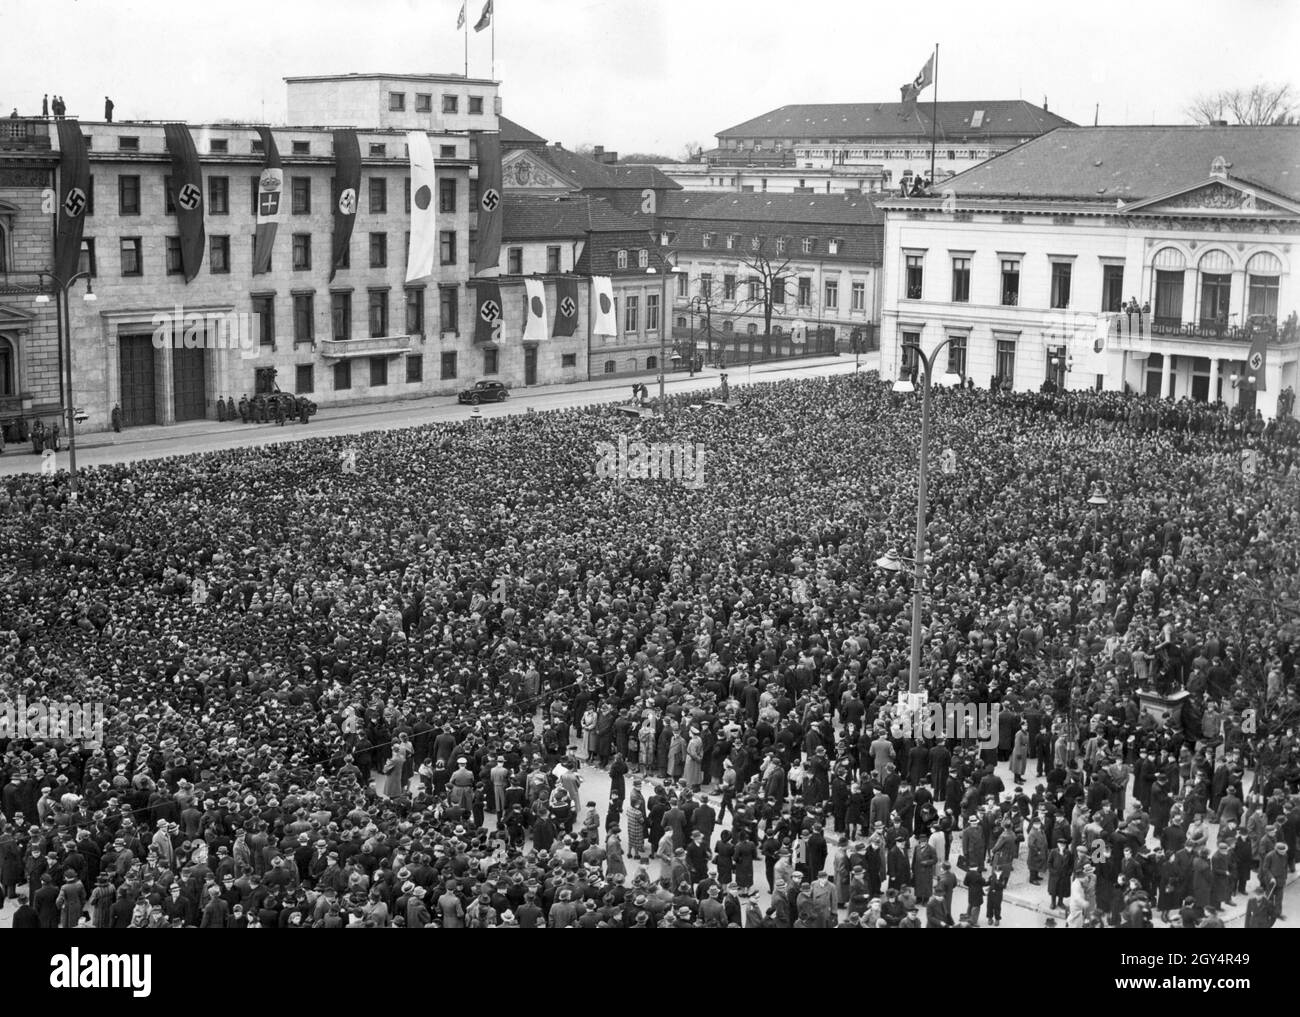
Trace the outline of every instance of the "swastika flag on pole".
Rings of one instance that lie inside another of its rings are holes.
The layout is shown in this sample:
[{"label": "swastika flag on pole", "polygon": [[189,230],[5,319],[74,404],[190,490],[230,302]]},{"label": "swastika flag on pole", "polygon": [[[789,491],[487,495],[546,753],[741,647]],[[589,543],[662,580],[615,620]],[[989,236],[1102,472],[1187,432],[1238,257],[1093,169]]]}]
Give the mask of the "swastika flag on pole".
[{"label": "swastika flag on pole", "polygon": [[196,147],[188,127],[178,123],[164,124],[166,145],[172,159],[171,195],[179,227],[182,265],[186,282],[191,281],[199,272],[205,255],[206,241],[204,222],[204,201],[202,173]]},{"label": "swastika flag on pole", "polygon": [[553,332],[554,337],[570,337],[574,335],[577,327],[578,303],[578,284],[575,278],[559,278],[556,283],[556,311]]},{"label": "swastika flag on pole", "polygon": [[89,202],[90,180],[87,146],[78,121],[74,119],[59,119],[57,123],[60,154],[59,173],[59,200],[55,253],[55,275],[64,283],[77,273],[86,211]]}]

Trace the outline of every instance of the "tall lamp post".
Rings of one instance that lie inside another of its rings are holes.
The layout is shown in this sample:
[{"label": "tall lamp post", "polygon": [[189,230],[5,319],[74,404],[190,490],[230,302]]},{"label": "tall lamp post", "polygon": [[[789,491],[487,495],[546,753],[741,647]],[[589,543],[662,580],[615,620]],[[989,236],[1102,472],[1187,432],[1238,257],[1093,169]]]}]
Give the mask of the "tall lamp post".
[{"label": "tall lamp post", "polygon": [[[915,553],[911,563],[914,567],[914,580],[909,685],[909,693],[914,696],[919,690],[921,646],[922,587],[925,567],[928,484],[928,448],[931,424],[931,387],[933,366],[941,350],[953,341],[951,336],[934,348],[928,356],[917,343],[904,344],[903,349],[912,348],[925,369],[922,383],[922,417],[918,477],[918,499]],[[902,571],[904,559],[892,550],[875,563],[888,571]],[[907,378],[901,378],[893,384],[893,392],[908,393],[915,391],[915,386]],[[960,384],[960,376],[948,370],[940,379],[943,384]]]},{"label": "tall lamp post", "polygon": [[[90,271],[79,271],[65,281],[51,273],[42,271],[38,273],[43,289],[47,278],[53,285],[55,302],[59,356],[61,415],[65,418],[69,447],[70,492],[72,500],[76,499],[78,491],[75,439],[76,413],[72,382],[72,361],[70,312],[68,304],[68,292],[77,281],[83,278],[87,280],[87,291],[83,296],[84,302],[95,302],[97,298],[93,291],[92,277]],[[50,302],[50,294],[42,292],[35,297],[35,303],[45,304]]]}]

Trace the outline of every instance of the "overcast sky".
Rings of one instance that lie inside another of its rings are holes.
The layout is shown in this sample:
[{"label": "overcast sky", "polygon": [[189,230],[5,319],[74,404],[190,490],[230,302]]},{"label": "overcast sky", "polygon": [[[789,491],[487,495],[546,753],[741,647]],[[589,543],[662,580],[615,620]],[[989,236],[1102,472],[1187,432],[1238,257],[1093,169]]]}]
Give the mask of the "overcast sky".
[{"label": "overcast sky", "polygon": [[[496,0],[496,77],[502,82],[503,112],[530,129],[569,147],[596,142],[621,152],[656,152],[678,157],[688,142],[712,145],[715,132],[787,103],[895,101],[938,42],[940,100],[1026,98],[1085,125],[1099,102],[1101,123],[1183,123],[1188,98],[1206,90],[1292,80],[1299,86],[1300,4],[1293,0],[1206,0],[1197,4],[1095,0],[1086,3],[933,1],[923,4],[827,0],[800,3],[748,0]],[[106,92],[116,102],[118,119],[285,121],[284,76],[368,71],[463,72],[464,36],[454,28],[461,0],[91,0],[0,0],[0,38],[6,42],[0,68],[0,105],[38,113],[42,92],[62,94],[72,114],[99,120]],[[471,76],[490,75],[490,32],[469,33]],[[471,25],[486,0],[469,0]]]}]

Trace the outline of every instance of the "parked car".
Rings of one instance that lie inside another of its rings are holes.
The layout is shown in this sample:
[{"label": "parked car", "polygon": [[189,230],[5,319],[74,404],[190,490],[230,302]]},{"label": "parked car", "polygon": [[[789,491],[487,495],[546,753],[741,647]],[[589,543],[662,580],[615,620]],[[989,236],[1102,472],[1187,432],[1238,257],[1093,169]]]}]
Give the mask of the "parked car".
[{"label": "parked car", "polygon": [[498,381],[479,381],[472,387],[461,391],[458,396],[458,403],[477,404],[483,402],[497,402],[504,401],[510,396],[506,385]]}]

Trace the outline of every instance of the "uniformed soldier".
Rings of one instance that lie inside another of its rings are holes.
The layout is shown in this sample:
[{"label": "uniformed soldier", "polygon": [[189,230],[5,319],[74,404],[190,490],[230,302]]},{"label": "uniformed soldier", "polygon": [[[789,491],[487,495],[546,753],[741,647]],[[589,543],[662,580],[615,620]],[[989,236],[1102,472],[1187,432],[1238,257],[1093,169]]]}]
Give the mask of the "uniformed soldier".
[{"label": "uniformed soldier", "polygon": [[225,422],[227,418],[225,399],[219,396],[218,401],[217,410],[219,422]]},{"label": "uniformed soldier", "polygon": [[122,413],[119,404],[115,404],[111,412],[111,423],[115,432],[120,432],[122,429]]},{"label": "uniformed soldier", "polygon": [[309,417],[309,401],[304,397],[299,397],[297,403],[297,407],[300,423],[307,424]]},{"label": "uniformed soldier", "polygon": [[247,423],[249,419],[249,402],[246,394],[243,394],[238,405],[238,411],[242,423]]}]

